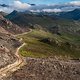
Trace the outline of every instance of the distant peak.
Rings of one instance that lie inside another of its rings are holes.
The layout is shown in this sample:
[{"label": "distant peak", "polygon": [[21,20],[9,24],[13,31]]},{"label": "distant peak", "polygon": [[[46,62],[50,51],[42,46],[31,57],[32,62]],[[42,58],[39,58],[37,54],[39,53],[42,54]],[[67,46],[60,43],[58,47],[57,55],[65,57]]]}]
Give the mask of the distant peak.
[{"label": "distant peak", "polygon": [[0,6],[5,7],[9,7],[9,5],[4,4],[0,4]]},{"label": "distant peak", "polygon": [[15,10],[14,9],[13,13],[17,13],[19,11]]},{"label": "distant peak", "polygon": [[15,10],[14,11],[9,14],[17,14],[18,12],[19,11]]},{"label": "distant peak", "polygon": [[32,4],[28,3],[29,5],[34,6],[37,4]]},{"label": "distant peak", "polygon": [[74,11],[80,11],[80,9],[78,8],[76,9],[72,10]]}]

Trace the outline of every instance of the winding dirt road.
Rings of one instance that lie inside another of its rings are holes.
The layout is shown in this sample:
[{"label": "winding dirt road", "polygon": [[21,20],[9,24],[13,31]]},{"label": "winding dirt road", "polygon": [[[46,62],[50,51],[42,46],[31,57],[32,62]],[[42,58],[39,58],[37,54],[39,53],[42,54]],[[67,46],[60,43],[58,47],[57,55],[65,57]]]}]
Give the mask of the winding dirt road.
[{"label": "winding dirt road", "polygon": [[[19,52],[20,48],[24,46],[25,45],[27,44],[25,43],[24,43],[18,48],[17,49],[15,53],[15,55],[17,58],[16,62],[12,64],[8,65],[5,67],[0,69],[0,80],[2,80],[2,78],[8,75],[8,73],[16,71],[18,68],[19,70],[19,67],[23,65],[24,62],[22,58],[19,54]],[[15,37],[21,35],[27,34],[31,32],[33,30],[29,30],[31,31],[20,34],[16,35],[15,36]],[[21,39],[22,41],[22,38]]]},{"label": "winding dirt road", "polygon": [[24,46],[25,45],[27,44],[25,43],[24,43],[18,48],[17,49],[17,50],[15,54],[17,58],[16,62],[5,67],[0,69],[0,78],[1,78],[7,75],[8,72],[12,72],[17,70],[20,65],[22,65],[23,61],[23,60],[18,53],[19,53],[20,48]]},{"label": "winding dirt road", "polygon": [[32,30],[31,28],[30,31],[22,33],[23,34],[12,35],[15,37],[27,34],[33,31]]}]

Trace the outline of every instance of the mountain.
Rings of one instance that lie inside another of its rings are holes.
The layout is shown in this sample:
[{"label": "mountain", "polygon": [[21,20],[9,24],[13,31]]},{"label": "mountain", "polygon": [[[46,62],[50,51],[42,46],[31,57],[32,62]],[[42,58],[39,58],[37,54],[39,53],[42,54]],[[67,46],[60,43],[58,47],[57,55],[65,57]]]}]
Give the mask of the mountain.
[{"label": "mountain", "polygon": [[[51,31],[53,33],[61,33],[65,32],[72,33],[76,33],[76,35],[79,29],[80,31],[80,24],[79,26],[80,22],[79,21],[75,21],[70,18],[69,20],[65,18],[67,18],[67,16],[68,14],[68,17],[72,17],[70,16],[71,14],[75,17],[77,15],[74,15],[79,13],[79,10],[76,9],[76,10],[64,13],[63,13],[58,14],[60,13],[55,14],[59,16],[56,17],[56,16],[52,16],[52,13],[50,16],[48,12],[48,15],[44,14],[46,13],[37,13],[39,14],[35,13],[37,14],[32,13],[20,12],[14,11],[5,17],[10,20],[14,23],[21,27],[22,28],[43,28],[45,30]],[[65,14],[67,15],[64,15],[65,16],[63,17],[60,16],[64,16],[62,15]],[[53,14],[54,15],[54,12]]]},{"label": "mountain", "polygon": [[6,16],[6,18],[10,19],[10,20],[17,16],[18,15],[18,11],[14,10],[14,11]]},{"label": "mountain", "polygon": [[16,58],[15,54],[14,54],[16,50],[16,48],[18,48],[21,44],[19,41],[10,34],[2,33],[1,30],[2,30],[0,25],[0,69],[6,66],[15,62]]},{"label": "mountain", "polygon": [[79,20],[80,18],[80,8],[77,8],[71,11],[67,11],[63,12],[65,11],[59,12],[54,13],[56,12],[42,12],[44,11],[40,12],[32,12],[38,15],[43,15],[44,16],[45,15],[50,17],[54,19],[54,18],[61,19],[67,19],[71,20],[69,19],[74,20]]},{"label": "mountain", "polygon": [[4,4],[0,4],[1,7],[9,7],[9,5]]},{"label": "mountain", "polygon": [[32,6],[36,6],[36,4],[33,4],[27,3]]},{"label": "mountain", "polygon": [[[38,13],[27,11],[23,12],[19,12],[15,10],[11,13],[5,16],[5,19],[1,14],[0,17],[0,46],[1,44],[0,52],[1,59],[0,57],[0,66],[2,66],[2,67],[7,65],[7,62],[9,64],[13,62],[15,62],[14,61],[16,56],[17,59],[17,63],[15,64],[19,63],[19,65],[14,65],[14,63],[10,66],[8,67],[12,71],[9,73],[14,72],[8,77],[6,77],[2,80],[21,80],[19,79],[26,80],[39,80],[37,79],[44,80],[63,80],[61,79],[68,80],[77,80],[75,79],[80,80],[80,25],[79,16],[80,10],[78,9],[75,10],[67,12],[54,13],[38,12]],[[25,34],[17,35],[17,39],[12,36],[11,34],[17,34],[24,32],[29,29],[31,30]],[[21,68],[18,68],[20,70],[15,71],[16,68],[20,66]],[[21,63],[25,63],[22,67],[20,65],[20,61]],[[20,42],[21,40],[23,44],[21,46],[21,42]],[[20,50],[18,54],[18,52],[19,48]],[[14,56],[15,52],[17,54]],[[3,69],[5,73],[6,70]],[[19,39],[20,39],[20,41],[16,40]],[[7,74],[3,74],[3,76],[5,75]],[[28,64],[25,64],[27,63],[28,61]],[[12,69],[10,68],[11,67],[12,67]],[[9,32],[10,34],[8,34]],[[24,45],[25,43],[25,47]],[[18,59],[20,58],[20,60]],[[6,63],[4,63],[5,61]],[[8,70],[7,72],[9,72]],[[75,73],[75,77],[74,75]],[[20,57],[19,56],[20,54]],[[21,57],[22,56],[24,57]],[[72,60],[73,59],[75,60]],[[25,75],[26,74],[28,75]],[[52,75],[49,75],[50,74]]]},{"label": "mountain", "polygon": [[20,27],[8,20],[1,15],[0,16],[0,32],[5,33],[9,33],[16,34],[24,32],[23,31]]},{"label": "mountain", "polygon": [[54,19],[55,18],[60,19],[64,19],[75,20],[79,20],[80,18],[80,9],[75,9],[71,11],[61,12],[55,12],[57,13],[53,12],[43,12],[37,13],[36,11],[36,14],[41,14],[46,15]]},{"label": "mountain", "polygon": [[80,18],[80,9],[75,9],[75,10],[67,12],[64,12],[60,13],[59,17],[62,18],[66,19],[79,20]]},{"label": "mountain", "polygon": [[16,58],[15,54],[16,50],[21,44],[19,41],[20,40],[18,40],[12,35],[14,34],[18,34],[23,32],[23,30],[18,26],[5,18],[3,16],[4,13],[2,11],[0,14],[0,69],[6,66],[15,62]]},{"label": "mountain", "polygon": [[30,13],[30,15],[28,11],[23,12],[19,12],[14,10],[13,12],[6,16],[6,18],[10,20],[19,26],[21,26],[23,28],[28,28],[29,26],[30,20],[32,23],[32,19],[31,19],[33,15],[34,17],[34,15]]},{"label": "mountain", "polygon": [[6,13],[1,11],[0,14],[0,15],[5,16],[9,14]]}]

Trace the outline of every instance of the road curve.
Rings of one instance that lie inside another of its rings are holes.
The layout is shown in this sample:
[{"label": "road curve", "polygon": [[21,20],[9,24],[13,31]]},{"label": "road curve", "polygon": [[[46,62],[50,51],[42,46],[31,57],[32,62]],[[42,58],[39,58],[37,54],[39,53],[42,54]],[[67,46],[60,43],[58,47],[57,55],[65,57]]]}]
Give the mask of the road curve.
[{"label": "road curve", "polygon": [[[5,67],[0,69],[0,80],[4,77],[7,76],[7,73],[15,71],[19,68],[20,64],[21,66],[23,62],[24,64],[23,60],[19,54],[19,52],[20,48],[24,46],[25,45],[27,44],[25,43],[24,43],[18,48],[17,49],[15,53],[15,55],[17,58],[16,62],[15,62],[12,64],[8,65]],[[14,35],[14,37],[21,35],[27,34],[31,32],[32,31],[31,28],[29,32],[21,33],[23,34]],[[21,40],[22,40],[22,39],[21,38]]]},{"label": "road curve", "polygon": [[15,37],[27,34],[33,31],[32,30],[31,28],[30,31],[22,33],[23,34],[12,35]]},{"label": "road curve", "polygon": [[25,45],[27,44],[25,43],[24,43],[18,48],[17,49],[15,54],[17,58],[17,59],[15,63],[8,65],[5,67],[0,69],[0,78],[1,78],[7,75],[7,73],[13,71],[17,70],[17,67],[21,65],[22,65],[23,61],[23,60],[18,53],[19,53],[20,48],[24,46]]}]

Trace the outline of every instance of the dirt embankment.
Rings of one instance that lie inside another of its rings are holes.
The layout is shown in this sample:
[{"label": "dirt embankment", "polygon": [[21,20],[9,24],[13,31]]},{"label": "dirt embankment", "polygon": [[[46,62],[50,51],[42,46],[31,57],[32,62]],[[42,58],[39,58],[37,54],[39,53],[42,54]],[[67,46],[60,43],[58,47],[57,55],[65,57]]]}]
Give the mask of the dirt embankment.
[{"label": "dirt embankment", "polygon": [[9,77],[4,79],[5,80],[80,80],[80,62],[78,61],[71,60],[67,61],[62,60],[60,61],[61,60],[56,60],[52,58],[46,59],[39,59],[31,58],[27,58],[26,60],[27,64],[24,66],[19,70],[18,70],[15,72]]},{"label": "dirt embankment", "polygon": [[14,54],[17,48],[18,47],[22,44],[12,36],[9,34],[0,33],[0,68],[5,67],[5,66],[14,62],[15,62],[16,58],[15,54]]}]

